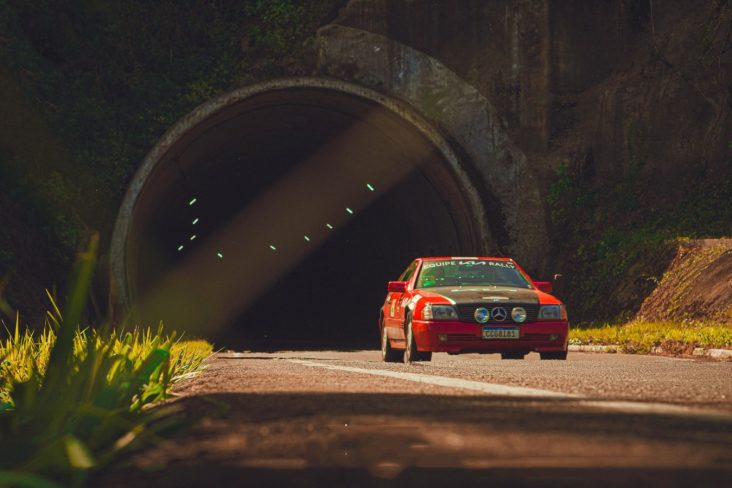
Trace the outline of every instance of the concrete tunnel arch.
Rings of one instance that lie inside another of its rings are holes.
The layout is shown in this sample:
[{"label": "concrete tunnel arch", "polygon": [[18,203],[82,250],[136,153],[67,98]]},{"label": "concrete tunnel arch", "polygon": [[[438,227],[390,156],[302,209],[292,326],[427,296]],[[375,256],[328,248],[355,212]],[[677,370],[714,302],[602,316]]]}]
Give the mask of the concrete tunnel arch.
[{"label": "concrete tunnel arch", "polygon": [[[119,211],[111,244],[111,299],[118,309],[129,310],[155,285],[156,264],[160,261],[170,264],[158,251],[148,251],[150,241],[165,240],[165,236],[154,236],[162,219],[177,219],[184,204],[197,194],[195,185],[209,177],[207,172],[222,172],[226,181],[232,169],[254,164],[267,167],[266,154],[279,151],[289,138],[298,139],[302,153],[323,153],[321,147],[308,147],[309,142],[348,137],[356,131],[359,147],[354,153],[336,153],[348,160],[358,160],[352,169],[357,172],[376,161],[387,160],[380,174],[391,174],[400,165],[412,168],[419,177],[411,177],[409,171],[382,186],[403,184],[402,180],[413,179],[401,192],[410,195],[409,201],[432,189],[434,203],[422,202],[446,228],[452,223],[455,238],[445,238],[443,249],[470,254],[495,253],[495,243],[488,225],[484,203],[477,188],[455,150],[439,130],[408,104],[368,88],[351,83],[325,78],[290,78],[270,81],[237,89],[198,107],[174,125],[149,152],[131,181]],[[248,191],[254,194],[275,183],[276,177]],[[174,235],[178,230],[172,225],[166,232]],[[242,181],[251,179],[244,173],[238,172]],[[222,225],[233,218],[229,215],[217,224]],[[244,163],[231,163],[244,154]],[[164,244],[165,249],[172,249],[172,241]],[[231,320],[235,313],[231,311],[224,320]],[[245,202],[251,206],[256,195]],[[381,148],[371,153],[372,145]],[[441,201],[445,211],[438,209]]]}]

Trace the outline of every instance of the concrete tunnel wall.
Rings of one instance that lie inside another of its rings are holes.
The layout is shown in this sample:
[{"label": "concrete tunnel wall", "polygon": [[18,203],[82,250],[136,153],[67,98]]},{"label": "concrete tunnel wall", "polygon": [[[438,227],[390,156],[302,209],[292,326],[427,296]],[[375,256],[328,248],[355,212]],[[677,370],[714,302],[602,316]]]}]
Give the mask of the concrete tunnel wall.
[{"label": "concrete tunnel wall", "polygon": [[[165,270],[187,263],[187,275],[195,274],[195,260],[168,255],[174,243],[155,231],[169,220],[162,208],[181,222],[164,229],[172,234],[184,232],[185,219],[192,217],[181,210],[185,198],[193,198],[193,188],[217,172],[227,181],[250,181],[240,172],[246,167],[267,168],[281,166],[241,189],[245,197],[228,201],[228,206],[251,214],[267,193],[286,195],[276,182],[278,178],[291,177],[297,164],[338,159],[361,162],[353,166],[343,165],[352,176],[343,180],[354,186],[357,179],[373,177],[361,169],[372,167],[377,174],[391,174],[386,185],[379,183],[379,198],[374,202],[360,201],[364,209],[372,209],[358,217],[361,228],[386,229],[393,235],[412,236],[409,243],[402,237],[378,243],[374,240],[368,250],[398,248],[389,269],[390,277],[415,254],[509,254],[534,271],[542,268],[546,243],[546,216],[538,180],[525,155],[512,142],[497,111],[485,97],[434,58],[379,35],[334,24],[321,29],[316,39],[317,63],[313,77],[272,80],[235,90],[197,108],[171,128],[148,154],[131,183],[118,215],[111,250],[111,301],[122,311],[140,303],[140,293],[162,288],[151,276],[171,274]],[[355,131],[358,137],[357,152],[345,149],[319,150],[317,146]],[[212,319],[184,307],[165,322],[204,320]],[[409,207],[427,209],[430,218],[403,212],[385,220],[382,216],[394,208]],[[293,146],[290,156],[299,151],[301,161],[265,160],[283,151],[283,146]],[[237,313],[221,301],[208,307],[223,308],[216,320],[232,322]],[[338,246],[326,237],[316,243],[314,255],[333,252]],[[352,229],[344,234],[346,242],[373,239],[374,232],[360,234]],[[168,301],[196,300],[193,283],[189,294],[170,294]],[[220,216],[218,225],[231,227],[237,216],[233,212]],[[293,293],[297,288],[278,288],[269,295]],[[309,251],[288,264],[290,269],[314,252]],[[299,266],[315,273],[324,268],[322,264]],[[278,277],[289,272],[283,268],[266,273]],[[293,217],[289,225],[302,230],[302,222]],[[388,228],[387,221],[402,221],[401,228]],[[266,295],[266,290],[243,290],[255,296]],[[169,283],[186,278],[180,274],[166,277]],[[303,283],[301,270],[289,281]],[[423,230],[431,225],[441,230],[436,234]],[[298,208],[301,202],[289,201],[290,208]],[[258,221],[263,229],[273,219]],[[273,297],[265,297],[262,302],[275,304]],[[243,266],[235,270],[240,273],[252,272]],[[292,184],[288,193],[299,192]],[[240,216],[238,226],[248,220]],[[155,247],[168,249],[151,253]],[[315,199],[301,194],[307,202]],[[250,214],[248,224],[257,220]],[[419,240],[432,245],[416,245]]]},{"label": "concrete tunnel wall", "polygon": [[[238,211],[255,205],[266,189],[306,160],[329,161],[328,174],[341,167],[338,185],[363,186],[367,180],[376,185],[379,203],[363,201],[361,208],[381,206],[382,215],[395,209],[388,220],[403,229],[403,235],[373,247],[390,248],[400,241],[422,242],[421,247],[413,245],[408,252],[443,253],[447,251],[480,255],[497,249],[486,222],[481,197],[453,149],[440,133],[409,106],[364,87],[330,79],[301,78],[272,81],[237,90],[196,109],[168,132],[146,158],[130,186],[119,214],[112,245],[113,299],[127,309],[160,285],[171,269],[186,262],[173,251],[181,244],[187,248],[185,223],[195,215],[186,213],[187,202],[201,193],[197,186],[221,188],[239,178],[242,188],[229,187],[228,193],[244,193],[219,205],[216,217],[207,216],[210,233],[236,220]],[[276,153],[284,151],[284,160],[281,170],[269,173],[247,187],[252,177],[253,165],[276,166]],[[195,312],[155,311],[176,324],[195,316]],[[245,274],[253,272],[245,261],[257,258],[249,250],[240,252],[236,272]],[[383,216],[361,239],[375,239],[374,235],[390,228]],[[301,240],[298,215],[286,224]],[[234,319],[237,310],[226,310],[217,320],[224,322]],[[266,249],[271,237],[263,235],[258,250]],[[267,290],[251,290],[252,296],[259,296]],[[225,191],[217,191],[212,197],[218,200]],[[218,215],[223,207],[230,210],[227,215]],[[212,320],[209,312],[198,320]],[[204,226],[202,221],[194,230],[198,233]],[[331,222],[339,217],[322,215]],[[282,211],[273,220],[282,220]],[[238,255],[229,251],[226,258]],[[269,227],[264,220],[260,228]],[[208,198],[195,204],[204,205]],[[240,303],[239,309],[251,304]]]}]

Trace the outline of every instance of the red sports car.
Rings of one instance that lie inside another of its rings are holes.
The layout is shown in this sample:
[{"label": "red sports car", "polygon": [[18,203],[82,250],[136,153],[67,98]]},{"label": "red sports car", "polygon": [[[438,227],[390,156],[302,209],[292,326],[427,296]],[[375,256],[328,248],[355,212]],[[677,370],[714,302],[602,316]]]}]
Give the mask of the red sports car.
[{"label": "red sports car", "polygon": [[551,294],[552,288],[550,282],[534,282],[513,259],[488,257],[432,257],[415,259],[396,281],[388,282],[388,293],[380,314],[379,322],[383,360],[389,362],[430,361],[433,352],[456,354],[464,352],[499,353],[503,359],[522,359],[531,351],[539,352],[541,359],[566,360],[568,341],[568,317],[564,304]]}]

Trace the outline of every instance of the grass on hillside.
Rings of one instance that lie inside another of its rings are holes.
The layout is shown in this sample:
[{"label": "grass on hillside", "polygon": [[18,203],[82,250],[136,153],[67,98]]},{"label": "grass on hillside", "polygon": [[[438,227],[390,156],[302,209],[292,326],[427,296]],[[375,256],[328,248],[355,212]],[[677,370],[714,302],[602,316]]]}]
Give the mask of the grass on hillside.
[{"label": "grass on hillside", "polygon": [[165,335],[162,326],[156,330],[135,328],[128,331],[108,331],[79,327],[90,287],[98,240],[95,235],[88,249],[77,261],[68,300],[62,314],[52,299],[53,310],[47,314],[45,328],[39,333],[21,329],[18,319],[6,338],[0,342],[0,486],[54,487],[59,486],[81,486],[92,472],[146,441],[156,439],[158,434],[181,421],[170,415],[177,409],[173,406],[150,409],[145,407],[168,397],[173,383],[200,372],[204,359],[212,353],[212,346],[204,341],[176,341],[175,334]]},{"label": "grass on hillside", "polygon": [[570,330],[570,345],[617,345],[620,352],[639,353],[649,353],[657,346],[668,352],[677,353],[691,352],[694,347],[711,348],[732,348],[732,326],[708,322],[687,320],[680,322],[656,322],[634,321],[621,325],[606,325],[591,327],[575,327]]}]

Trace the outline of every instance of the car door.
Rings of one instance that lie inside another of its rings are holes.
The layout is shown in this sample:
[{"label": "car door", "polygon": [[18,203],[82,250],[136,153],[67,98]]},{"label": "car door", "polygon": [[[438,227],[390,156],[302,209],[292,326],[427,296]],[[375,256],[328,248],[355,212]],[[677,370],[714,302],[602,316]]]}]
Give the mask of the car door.
[{"label": "car door", "polygon": [[[385,314],[385,323],[388,328],[387,331],[389,337],[395,339],[404,340],[405,336],[403,331],[404,317],[404,307],[410,298],[410,290],[403,293],[393,292],[388,293]],[[398,279],[398,281],[403,281],[410,282],[414,275],[420,261],[416,260],[409,265]]]}]

